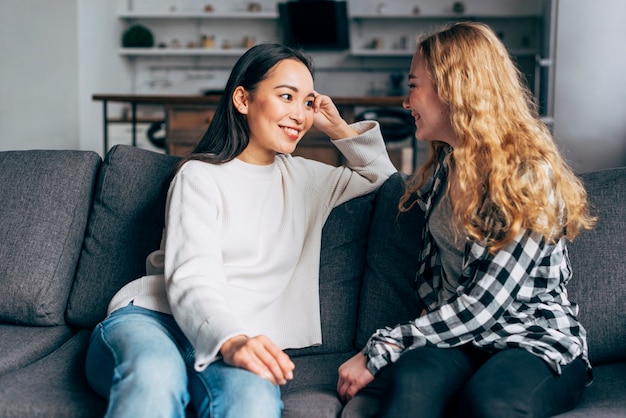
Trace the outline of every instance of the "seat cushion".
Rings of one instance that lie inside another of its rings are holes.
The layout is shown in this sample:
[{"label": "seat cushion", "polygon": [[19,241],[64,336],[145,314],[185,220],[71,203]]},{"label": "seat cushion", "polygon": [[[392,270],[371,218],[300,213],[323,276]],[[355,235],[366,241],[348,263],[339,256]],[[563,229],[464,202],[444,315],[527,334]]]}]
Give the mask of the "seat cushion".
[{"label": "seat cushion", "polygon": [[70,328],[66,325],[52,326],[26,326],[6,324],[0,324],[0,362],[0,376],[28,365],[44,357],[52,352],[68,340],[73,334]]},{"label": "seat cushion", "polygon": [[29,325],[58,325],[64,323],[64,313],[83,239],[98,169],[101,160],[97,153],[86,151],[32,150],[28,151],[8,151],[0,153],[0,255],[0,286],[3,292],[0,301],[0,321],[10,323]]},{"label": "seat cushion", "polygon": [[341,402],[336,391],[336,387],[338,376],[338,367],[353,355],[354,351],[344,353],[322,354],[294,357],[293,360],[295,364],[294,379],[281,388],[281,393],[284,404],[282,418],[293,418],[338,417],[342,407]]},{"label": "seat cushion", "polygon": [[14,372],[0,377],[0,417],[27,417],[31,418],[68,417],[102,417],[106,409],[106,402],[91,389],[86,380],[84,369],[85,355],[90,332],[86,330],[82,330],[53,353],[30,365]]},{"label": "seat cushion", "polygon": [[90,217],[73,288],[68,302],[67,321],[73,325],[91,328],[104,318],[111,298],[123,285],[145,274],[145,260],[148,254],[159,247],[164,223],[165,200],[170,178],[180,158],[119,144],[107,153],[101,168]]},{"label": "seat cushion", "polygon": [[557,418],[622,418],[626,416],[626,362],[608,364],[594,367],[594,382],[586,388],[582,398],[580,402],[574,410],[558,415]]}]

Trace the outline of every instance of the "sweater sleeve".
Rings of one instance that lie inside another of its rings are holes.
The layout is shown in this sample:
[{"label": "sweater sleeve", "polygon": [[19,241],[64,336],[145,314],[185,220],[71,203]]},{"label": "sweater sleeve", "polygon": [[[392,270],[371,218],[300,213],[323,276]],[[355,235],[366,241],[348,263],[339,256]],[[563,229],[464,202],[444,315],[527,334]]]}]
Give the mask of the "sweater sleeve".
[{"label": "sweater sleeve", "polygon": [[195,349],[195,366],[198,371],[202,370],[215,359],[222,344],[227,340],[237,335],[246,333],[245,327],[233,316],[226,298],[226,277],[223,267],[220,239],[220,194],[216,185],[210,177],[194,171],[194,166],[204,163],[191,162],[183,166],[171,183],[168,199],[166,217],[165,263],[164,268],[168,300],[175,319]]},{"label": "sweater sleeve", "polygon": [[379,188],[387,178],[397,171],[389,157],[381,131],[379,123],[375,121],[363,121],[350,124],[359,134],[358,136],[331,141],[346,159],[346,165],[330,169],[321,167],[321,163],[316,165],[317,169],[313,177],[317,184],[317,188],[320,193],[329,197],[329,207],[335,207],[351,199],[371,192]]}]

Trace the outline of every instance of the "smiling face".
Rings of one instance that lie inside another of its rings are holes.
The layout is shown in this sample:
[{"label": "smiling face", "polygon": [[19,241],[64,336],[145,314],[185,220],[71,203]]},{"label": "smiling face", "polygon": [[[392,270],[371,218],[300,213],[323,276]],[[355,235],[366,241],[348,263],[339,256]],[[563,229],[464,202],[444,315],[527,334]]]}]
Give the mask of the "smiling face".
[{"label": "smiling face", "polygon": [[403,102],[403,107],[411,112],[411,114],[415,119],[416,129],[416,139],[423,141],[439,141],[444,142],[453,147],[457,144],[457,138],[450,121],[450,116],[447,106],[443,103],[439,97],[433,80],[427,69],[426,63],[422,54],[418,50],[415,54],[412,61],[409,76],[409,92]]},{"label": "smiling face", "polygon": [[285,59],[274,66],[252,92],[246,90],[242,87],[238,87],[233,94],[233,102],[237,110],[246,116],[250,133],[249,144],[238,157],[243,161],[255,164],[269,164],[273,162],[277,153],[290,153],[294,151],[297,144],[312,125],[314,117],[313,105],[314,99],[314,89],[312,75],[304,64],[294,59]]}]

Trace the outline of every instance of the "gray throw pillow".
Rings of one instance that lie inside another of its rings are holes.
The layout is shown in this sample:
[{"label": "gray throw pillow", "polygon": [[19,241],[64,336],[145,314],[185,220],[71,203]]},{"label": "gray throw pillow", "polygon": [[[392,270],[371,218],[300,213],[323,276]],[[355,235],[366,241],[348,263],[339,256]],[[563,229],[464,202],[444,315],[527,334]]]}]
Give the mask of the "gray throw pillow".
[{"label": "gray throw pillow", "polygon": [[145,274],[145,259],[148,254],[159,247],[164,221],[165,200],[170,178],[180,158],[119,144],[107,153],[102,166],[74,285],[71,292],[67,312],[67,322],[73,325],[89,328],[93,327],[106,316],[106,310],[113,295],[125,284]]},{"label": "gray throw pillow", "polygon": [[322,346],[286,350],[290,356],[300,356],[314,354],[347,352],[353,349],[353,342],[356,328],[359,294],[364,268],[368,234],[371,216],[374,193],[350,200],[332,210],[323,228],[321,245],[319,286],[322,329]]},{"label": "gray throw pillow", "polygon": [[82,243],[98,169],[101,159],[94,151],[31,150],[27,151],[8,151],[0,153],[0,285],[2,291],[0,299],[0,322],[30,325],[56,325],[64,323],[64,310],[74,275]]},{"label": "gray throw pillow", "polygon": [[360,299],[358,322],[355,345],[357,349],[363,348],[369,338],[376,329],[410,321],[418,316],[421,310],[413,285],[417,269],[424,218],[423,211],[417,206],[406,212],[399,212],[398,204],[404,192],[406,175],[397,172],[387,180],[379,190],[376,196],[369,235],[366,264]]}]

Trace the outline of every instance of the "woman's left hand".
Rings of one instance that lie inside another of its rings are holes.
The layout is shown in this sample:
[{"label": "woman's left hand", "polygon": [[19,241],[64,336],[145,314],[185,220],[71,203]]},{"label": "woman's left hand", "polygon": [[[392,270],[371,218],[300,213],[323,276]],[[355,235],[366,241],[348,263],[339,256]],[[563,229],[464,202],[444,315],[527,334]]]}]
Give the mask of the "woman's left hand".
[{"label": "woman's left hand", "polygon": [[351,128],[347,122],[342,118],[337,108],[329,96],[320,94],[316,94],[313,107],[315,112],[314,121],[314,126],[326,134],[333,140],[357,136],[358,134],[355,130]]}]

